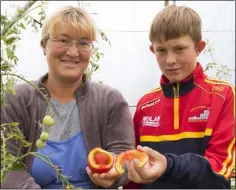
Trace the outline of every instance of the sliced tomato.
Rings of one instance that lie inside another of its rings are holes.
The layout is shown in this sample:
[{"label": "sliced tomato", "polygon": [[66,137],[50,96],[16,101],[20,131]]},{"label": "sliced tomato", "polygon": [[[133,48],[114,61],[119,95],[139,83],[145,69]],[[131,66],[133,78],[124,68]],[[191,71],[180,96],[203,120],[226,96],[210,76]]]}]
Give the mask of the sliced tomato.
[{"label": "sliced tomato", "polygon": [[109,171],[112,168],[114,161],[112,154],[98,147],[91,150],[88,156],[88,165],[92,172],[93,171],[95,173],[105,173]]},{"label": "sliced tomato", "polygon": [[144,152],[143,152],[136,150],[129,150],[124,152],[120,154],[119,154],[116,160],[115,167],[116,171],[121,174],[124,173],[124,166],[126,162],[135,159],[133,158],[137,158],[139,161],[139,167],[141,167],[145,165],[149,158],[147,154]]}]

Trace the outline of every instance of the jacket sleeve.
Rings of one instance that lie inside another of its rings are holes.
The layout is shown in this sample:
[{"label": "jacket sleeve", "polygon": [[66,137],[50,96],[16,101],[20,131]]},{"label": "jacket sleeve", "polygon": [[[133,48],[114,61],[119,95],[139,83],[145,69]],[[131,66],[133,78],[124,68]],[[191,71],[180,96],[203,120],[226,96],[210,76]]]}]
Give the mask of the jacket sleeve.
[{"label": "jacket sleeve", "polygon": [[[19,122],[19,126],[18,127],[23,131],[24,135],[25,133],[23,126],[23,119],[24,119],[21,114],[25,106],[21,106],[22,102],[20,95],[20,92],[19,95],[17,90],[17,94],[16,97],[9,95],[9,94],[5,96],[5,104],[7,104],[7,106],[1,107],[1,124],[5,123],[14,122]],[[3,183],[1,183],[1,188],[22,189],[38,189],[41,187],[37,184],[36,184],[34,180],[26,170],[22,170],[24,171],[11,171],[7,174],[5,179]],[[20,147],[18,141],[14,140],[7,140],[7,151],[13,155],[17,154]],[[25,153],[24,152],[24,149],[23,148],[21,154]],[[27,136],[26,139],[27,141]]]},{"label": "jacket sleeve", "polygon": [[[117,154],[117,155],[122,152],[127,150],[134,149],[135,147],[134,130],[133,128],[132,115],[127,102],[124,98],[121,93],[116,90],[115,89],[110,97],[109,103],[110,101],[109,107],[107,130],[105,145],[105,150]],[[127,171],[123,174],[122,174],[120,178],[110,187],[108,188],[116,188],[124,185],[128,182],[128,178]]]},{"label": "jacket sleeve", "polygon": [[207,148],[203,157],[199,155],[192,153],[183,154],[178,156],[173,154],[165,154],[167,161],[167,169],[163,176],[158,180],[170,181],[168,180],[174,181],[179,184],[182,188],[190,186],[194,186],[198,188],[230,188],[230,177],[232,176],[233,170],[235,163],[235,102],[235,91],[230,89],[225,99],[224,105],[221,110],[221,113],[217,119],[217,125],[213,129],[212,135]]}]

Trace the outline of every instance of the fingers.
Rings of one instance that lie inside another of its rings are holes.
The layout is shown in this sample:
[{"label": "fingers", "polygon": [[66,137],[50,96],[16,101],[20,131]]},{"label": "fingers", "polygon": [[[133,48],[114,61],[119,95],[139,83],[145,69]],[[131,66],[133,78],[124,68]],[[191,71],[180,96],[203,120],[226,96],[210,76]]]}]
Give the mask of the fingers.
[{"label": "fingers", "polygon": [[91,170],[87,167],[87,169],[86,167],[87,173],[90,178],[94,184],[98,185],[100,184],[98,184],[96,179],[98,174],[93,174]]},{"label": "fingers", "polygon": [[158,169],[156,164],[152,164],[152,165],[148,162],[142,167],[138,167],[139,163],[138,159],[134,159],[133,162],[133,164],[137,173],[138,173],[143,180],[152,180],[156,178],[157,177]]},{"label": "fingers", "polygon": [[142,146],[140,145],[138,145],[137,148],[137,150],[145,152],[144,151],[144,150]]},{"label": "fingers", "polygon": [[139,174],[136,170],[135,166],[134,165],[133,161],[130,161],[128,165],[128,176],[129,180],[130,180],[136,183],[141,183],[143,180]]},{"label": "fingers", "polygon": [[146,147],[143,147],[139,145],[137,146],[137,150],[139,150],[148,154],[150,160],[158,160],[160,156],[162,156],[160,153],[150,148],[145,146]]},{"label": "fingers", "polygon": [[100,174],[100,178],[108,180],[112,180],[117,179],[120,175],[120,174],[116,172],[115,168],[113,168],[106,173],[104,173]]},{"label": "fingers", "polygon": [[92,172],[87,166],[87,170],[86,168],[88,174],[90,178],[93,182],[95,184],[99,186],[105,187],[105,188],[109,187],[119,178],[120,174],[117,173],[113,167],[109,172],[100,174],[96,173],[92,173]]},{"label": "fingers", "polygon": [[154,150],[148,147],[145,147],[137,146],[137,149],[144,152],[149,156],[149,160],[143,167],[139,167],[138,164],[139,164],[138,160],[134,160],[134,166],[136,170],[136,171],[143,179],[147,180],[155,180],[159,178],[165,171],[167,167],[167,160],[165,156]]},{"label": "fingers", "polygon": [[139,165],[138,167],[139,161],[137,159],[133,159],[135,160],[129,162],[128,172],[128,176],[129,180],[134,181],[136,183],[140,183],[144,184],[153,182],[156,179],[151,175],[149,175],[149,172],[151,168],[148,164],[144,164],[148,166],[143,166],[142,168],[146,167],[145,168],[143,171],[139,171],[140,169]]}]

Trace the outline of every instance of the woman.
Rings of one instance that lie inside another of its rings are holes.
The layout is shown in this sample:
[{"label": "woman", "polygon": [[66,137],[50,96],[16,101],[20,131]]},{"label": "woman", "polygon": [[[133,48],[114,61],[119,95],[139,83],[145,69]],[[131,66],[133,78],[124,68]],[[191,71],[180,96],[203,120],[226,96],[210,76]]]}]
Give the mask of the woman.
[{"label": "woman", "polygon": [[[125,184],[127,180],[127,174],[120,176],[113,168],[106,173],[101,174],[93,173],[87,167],[87,155],[94,147],[100,147],[110,152],[115,156],[120,152],[134,148],[134,135],[132,123],[132,117],[127,103],[124,99],[120,92],[115,89],[102,84],[90,81],[85,73],[87,67],[93,50],[93,43],[96,39],[96,30],[91,18],[85,11],[79,8],[68,6],[59,11],[48,19],[43,25],[41,45],[48,64],[48,73],[41,77],[36,83],[37,87],[42,89],[43,93],[49,98],[50,103],[50,107],[47,107],[47,103],[41,94],[34,88],[27,84],[19,85],[16,88],[17,94],[16,98],[10,95],[6,95],[6,101],[9,106],[3,109],[1,123],[16,121],[20,122],[19,126],[23,131],[28,141],[32,143],[31,151],[37,151],[48,156],[52,163],[61,169],[63,175],[69,176],[68,180],[73,186],[87,189],[91,188],[104,187],[116,188]],[[45,188],[50,189],[57,188],[63,188],[61,180],[57,178],[55,171],[48,165],[37,158],[27,157],[25,160],[26,170],[19,172],[9,172],[4,183],[1,188]],[[49,139],[43,149],[37,149],[36,142],[44,129],[38,125],[38,121],[42,121],[47,114],[53,114],[55,122],[50,128],[49,133]],[[8,141],[8,149],[15,155],[19,147],[15,141]],[[26,153],[26,149],[21,152]]]}]

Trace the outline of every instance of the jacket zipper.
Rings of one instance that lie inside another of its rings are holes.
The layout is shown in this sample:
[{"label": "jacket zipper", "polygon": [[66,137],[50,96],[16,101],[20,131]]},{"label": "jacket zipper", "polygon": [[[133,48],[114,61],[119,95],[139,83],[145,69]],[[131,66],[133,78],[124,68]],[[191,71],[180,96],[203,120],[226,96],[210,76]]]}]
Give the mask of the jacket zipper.
[{"label": "jacket zipper", "polygon": [[174,128],[175,130],[179,129],[179,87],[180,85],[178,81],[176,86],[177,87],[173,86],[174,96]]}]

